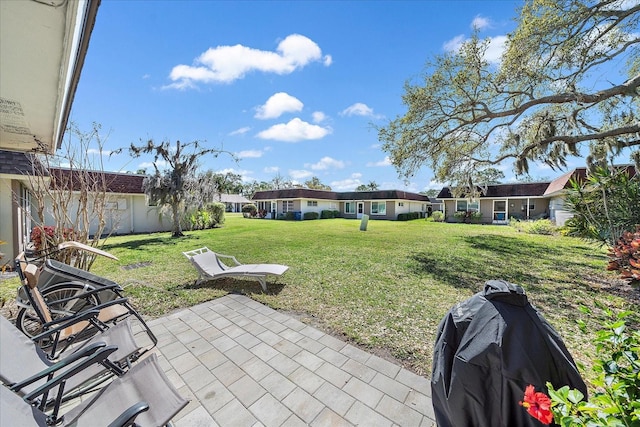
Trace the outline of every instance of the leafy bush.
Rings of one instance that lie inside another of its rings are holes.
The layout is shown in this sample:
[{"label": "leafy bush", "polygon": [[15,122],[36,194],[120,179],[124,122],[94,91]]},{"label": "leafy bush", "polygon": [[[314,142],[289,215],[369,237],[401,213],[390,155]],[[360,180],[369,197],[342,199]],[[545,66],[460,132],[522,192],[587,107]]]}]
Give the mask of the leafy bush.
[{"label": "leafy bush", "polygon": [[285,220],[295,220],[295,213],[293,212],[286,212],[285,215]]},{"label": "leafy bush", "polygon": [[443,222],[445,217],[443,212],[439,211],[433,211],[431,217],[432,218],[434,222]]},{"label": "leafy bush", "polygon": [[337,211],[327,210],[322,210],[320,216],[321,219],[330,219],[335,218],[335,212]]},{"label": "leafy bush", "polygon": [[341,216],[341,214],[339,210],[335,210],[333,212],[334,214],[334,218],[340,218]]},{"label": "leafy bush", "polygon": [[246,205],[242,206],[242,212],[244,213],[248,213],[252,216],[255,216],[257,213],[257,207],[253,204],[244,204]]},{"label": "leafy bush", "polygon": [[467,218],[468,218],[470,222],[477,223],[481,221],[482,219],[482,213],[478,211],[474,211],[472,212],[468,212]]},{"label": "leafy bush", "polygon": [[[603,325],[603,329],[597,332],[596,340],[598,355],[594,361],[593,370],[597,375],[594,381],[595,391],[587,401],[580,391],[564,386],[555,391],[551,383],[547,382],[549,397],[540,392],[534,394],[539,399],[531,399],[531,393],[525,393],[525,403],[521,403],[531,415],[547,424],[552,421],[561,426],[640,426],[640,330],[627,330],[625,318],[633,312],[624,312],[615,316],[609,310],[605,309],[611,320]],[[531,408],[538,403],[540,404],[538,408]],[[586,328],[583,322],[581,328]]]},{"label": "leafy bush", "polygon": [[404,213],[398,214],[397,219],[399,221],[406,221],[410,220],[419,219],[420,217],[420,212],[412,212],[408,213]]},{"label": "leafy bush", "polygon": [[225,203],[217,202],[207,204],[205,208],[210,215],[211,222],[209,228],[224,224],[225,220],[225,215],[226,207]]},{"label": "leafy bush", "polygon": [[634,233],[626,232],[620,237],[615,245],[609,249],[608,255],[610,260],[608,264],[607,269],[611,271],[617,271],[621,274],[622,278],[628,279],[634,282],[640,282],[640,224]]},{"label": "leafy bush", "polygon": [[305,212],[303,216],[303,219],[306,220],[315,220],[319,218],[319,214],[316,212]]},{"label": "leafy bush", "polygon": [[547,235],[551,235],[557,232],[557,228],[550,220],[546,219],[541,219],[533,221],[519,221],[512,217],[510,220],[509,225],[515,228],[519,231],[531,234]]},{"label": "leafy bush", "polygon": [[456,211],[455,213],[454,211],[453,217],[456,222],[464,222],[465,218],[466,218],[467,212],[465,211]]}]

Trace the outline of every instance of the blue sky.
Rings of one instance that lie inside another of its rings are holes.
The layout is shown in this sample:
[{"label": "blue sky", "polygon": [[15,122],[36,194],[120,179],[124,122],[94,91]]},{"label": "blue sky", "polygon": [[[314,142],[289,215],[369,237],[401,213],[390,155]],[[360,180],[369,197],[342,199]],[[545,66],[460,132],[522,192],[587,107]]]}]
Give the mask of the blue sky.
[{"label": "blue sky", "polygon": [[[234,152],[241,160],[237,163],[225,155],[201,159],[201,169],[240,173],[246,181],[269,181],[277,174],[301,183],[315,176],[338,192],[350,190],[374,180],[383,189],[403,189],[417,192],[444,185],[433,181],[433,174],[426,166],[409,182],[402,181],[382,150],[374,128],[405,112],[401,100],[404,82],[419,76],[427,59],[455,47],[471,34],[473,25],[481,29],[481,36],[493,38],[490,52],[497,60],[506,34],[513,29],[518,2],[506,1],[298,1],[294,2],[250,1],[102,1],[73,106],[71,120],[86,131],[94,121],[100,123],[107,139],[104,148],[107,152],[142,140],[203,141],[205,146]],[[126,151],[104,159],[106,171],[133,171],[150,166],[151,158],[131,159]],[[560,174],[544,168],[534,168],[531,176],[552,178]],[[510,163],[503,168],[508,181],[514,178]]]}]

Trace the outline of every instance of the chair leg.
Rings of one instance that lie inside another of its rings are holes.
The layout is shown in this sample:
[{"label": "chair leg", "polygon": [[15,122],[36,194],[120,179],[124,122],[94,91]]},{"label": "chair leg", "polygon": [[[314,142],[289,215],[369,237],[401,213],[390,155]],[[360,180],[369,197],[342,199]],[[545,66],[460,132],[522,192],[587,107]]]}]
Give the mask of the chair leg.
[{"label": "chair leg", "polygon": [[260,283],[264,292],[267,292],[266,276],[261,276],[263,277],[258,277],[258,280]]}]

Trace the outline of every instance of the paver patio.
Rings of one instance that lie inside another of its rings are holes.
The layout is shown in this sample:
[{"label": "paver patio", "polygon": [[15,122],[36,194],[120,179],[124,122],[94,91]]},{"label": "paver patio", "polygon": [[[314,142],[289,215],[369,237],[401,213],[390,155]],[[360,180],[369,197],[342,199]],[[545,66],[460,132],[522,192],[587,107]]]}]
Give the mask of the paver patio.
[{"label": "paver patio", "polygon": [[429,380],[386,360],[360,349],[242,295],[231,294],[148,322],[159,340],[157,352],[164,370],[183,396],[190,399],[190,404],[174,418],[175,427],[214,426],[352,426],[435,426]]}]

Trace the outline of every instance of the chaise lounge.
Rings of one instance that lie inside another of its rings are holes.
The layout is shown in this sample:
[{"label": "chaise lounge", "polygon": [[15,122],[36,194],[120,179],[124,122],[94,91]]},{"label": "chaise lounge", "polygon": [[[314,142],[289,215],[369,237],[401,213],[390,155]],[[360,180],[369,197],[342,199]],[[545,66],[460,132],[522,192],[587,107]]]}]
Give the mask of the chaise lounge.
[{"label": "chaise lounge", "polygon": [[[233,256],[225,255],[216,253],[205,247],[182,253],[188,258],[200,274],[195,284],[207,281],[227,277],[248,277],[257,279],[262,287],[263,291],[267,292],[266,275],[272,275],[279,276],[288,270],[288,266],[277,264],[242,264]],[[224,263],[222,259],[230,260],[231,265]]]}]

